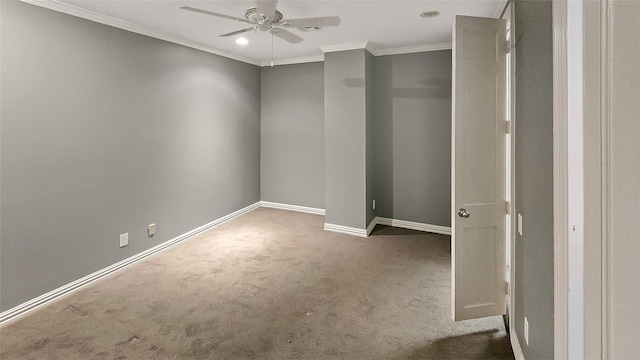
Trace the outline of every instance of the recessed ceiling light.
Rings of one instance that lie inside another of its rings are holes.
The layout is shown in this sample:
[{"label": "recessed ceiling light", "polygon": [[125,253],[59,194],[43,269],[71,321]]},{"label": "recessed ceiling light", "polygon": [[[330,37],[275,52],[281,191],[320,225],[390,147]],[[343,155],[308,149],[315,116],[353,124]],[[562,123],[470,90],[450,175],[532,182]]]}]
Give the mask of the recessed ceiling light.
[{"label": "recessed ceiling light", "polygon": [[420,14],[420,16],[424,18],[432,18],[437,16],[441,13],[438,11],[427,11]]},{"label": "recessed ceiling light", "polygon": [[241,45],[247,45],[249,43],[247,39],[243,37],[241,37],[235,40],[236,44]]}]

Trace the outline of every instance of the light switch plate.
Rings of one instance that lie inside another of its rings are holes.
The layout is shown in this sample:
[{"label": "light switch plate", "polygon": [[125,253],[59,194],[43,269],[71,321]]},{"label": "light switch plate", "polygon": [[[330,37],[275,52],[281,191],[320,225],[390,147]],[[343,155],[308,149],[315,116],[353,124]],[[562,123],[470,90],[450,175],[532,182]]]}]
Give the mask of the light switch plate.
[{"label": "light switch plate", "polygon": [[120,247],[123,247],[128,245],[128,233],[125,233],[120,235]]},{"label": "light switch plate", "polygon": [[521,214],[518,214],[517,225],[518,232],[521,237],[523,234],[523,219]]}]

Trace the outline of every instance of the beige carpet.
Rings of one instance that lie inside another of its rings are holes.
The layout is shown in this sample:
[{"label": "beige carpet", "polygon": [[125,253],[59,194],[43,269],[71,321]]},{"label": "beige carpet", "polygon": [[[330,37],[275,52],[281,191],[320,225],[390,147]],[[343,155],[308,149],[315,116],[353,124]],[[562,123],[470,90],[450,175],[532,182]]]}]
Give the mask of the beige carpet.
[{"label": "beige carpet", "polygon": [[324,216],[260,208],[164,251],[0,329],[0,358],[5,359],[402,359],[513,359],[501,317],[455,323],[450,320],[450,238],[446,236],[378,226],[368,239],[322,231]]}]

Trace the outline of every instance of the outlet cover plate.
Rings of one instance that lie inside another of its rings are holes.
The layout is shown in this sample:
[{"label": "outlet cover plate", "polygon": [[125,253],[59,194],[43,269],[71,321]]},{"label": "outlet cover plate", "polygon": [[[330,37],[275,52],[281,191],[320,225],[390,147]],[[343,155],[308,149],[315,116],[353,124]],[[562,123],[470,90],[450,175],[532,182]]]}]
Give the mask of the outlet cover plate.
[{"label": "outlet cover plate", "polygon": [[148,225],[148,236],[154,236],[156,233],[156,224],[154,223]]}]

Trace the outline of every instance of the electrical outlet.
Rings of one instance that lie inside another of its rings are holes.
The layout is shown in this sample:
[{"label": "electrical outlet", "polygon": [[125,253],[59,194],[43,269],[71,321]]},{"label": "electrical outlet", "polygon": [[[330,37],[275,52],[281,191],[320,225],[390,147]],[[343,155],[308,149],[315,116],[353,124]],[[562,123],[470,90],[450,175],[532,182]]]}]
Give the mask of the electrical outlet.
[{"label": "electrical outlet", "polygon": [[373,200],[372,205],[372,207],[375,211],[376,207],[376,200]]},{"label": "electrical outlet", "polygon": [[123,233],[125,234],[121,234],[119,240],[119,246],[122,247],[127,246],[128,244],[128,233]]},{"label": "electrical outlet", "polygon": [[523,219],[521,214],[518,214],[517,223],[517,227],[519,235],[522,236],[523,234]]},{"label": "electrical outlet", "polygon": [[528,321],[526,317],[524,317],[524,336],[525,342],[528,347],[529,344],[529,325]]},{"label": "electrical outlet", "polygon": [[156,231],[156,224],[154,223],[148,225],[148,236],[151,237],[155,235]]}]

